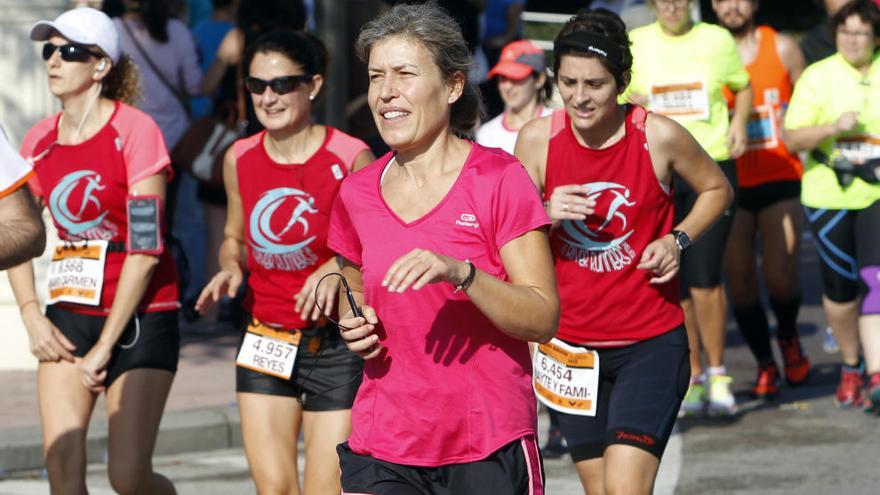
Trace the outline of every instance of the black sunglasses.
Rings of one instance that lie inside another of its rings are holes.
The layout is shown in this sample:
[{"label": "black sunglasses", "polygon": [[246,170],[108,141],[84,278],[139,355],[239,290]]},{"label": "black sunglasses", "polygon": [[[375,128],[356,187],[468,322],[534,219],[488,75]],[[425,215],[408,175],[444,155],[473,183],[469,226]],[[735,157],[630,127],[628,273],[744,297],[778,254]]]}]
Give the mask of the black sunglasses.
[{"label": "black sunglasses", "polygon": [[271,87],[272,91],[278,95],[283,95],[296,90],[302,85],[312,81],[314,76],[309,74],[303,74],[301,75],[294,75],[278,77],[268,81],[250,76],[244,79],[245,88],[251,93],[256,95],[260,95],[264,93],[267,87]]},{"label": "black sunglasses", "polygon": [[42,58],[47,61],[50,59],[56,50],[60,50],[61,59],[67,62],[85,62],[91,57],[101,58],[104,55],[91,51],[83,46],[70,43],[63,45],[55,45],[51,43],[47,43],[43,45],[42,54]]}]

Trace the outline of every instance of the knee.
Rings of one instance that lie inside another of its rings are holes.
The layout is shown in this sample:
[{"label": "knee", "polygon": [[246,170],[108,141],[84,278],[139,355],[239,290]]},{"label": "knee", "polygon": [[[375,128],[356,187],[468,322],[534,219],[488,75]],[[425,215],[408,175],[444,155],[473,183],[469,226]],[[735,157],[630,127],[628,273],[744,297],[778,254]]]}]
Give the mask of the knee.
[{"label": "knee", "polygon": [[294,490],[294,482],[288,473],[264,473],[256,474],[255,472],[253,477],[257,490],[258,495],[289,495],[296,492]]},{"label": "knee", "polygon": [[[45,466],[50,480],[53,487],[61,484],[65,486],[83,484],[86,460],[85,447],[83,440],[62,437],[47,445],[45,452]],[[72,489],[71,493],[78,493]],[[63,493],[67,493],[66,489]]]},{"label": "knee", "polygon": [[653,490],[653,482],[638,479],[635,477],[618,477],[617,479],[611,480],[606,480],[605,485],[605,495],[650,495]]}]

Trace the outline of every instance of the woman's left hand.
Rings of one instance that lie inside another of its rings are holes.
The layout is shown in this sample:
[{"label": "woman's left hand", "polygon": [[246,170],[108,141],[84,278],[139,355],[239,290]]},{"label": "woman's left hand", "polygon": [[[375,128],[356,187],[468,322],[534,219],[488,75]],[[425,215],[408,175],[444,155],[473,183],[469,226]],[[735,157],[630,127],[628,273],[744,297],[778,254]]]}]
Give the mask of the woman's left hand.
[{"label": "woman's left hand", "polygon": [[316,286],[322,277],[330,273],[339,272],[339,267],[334,258],[329,261],[322,265],[307,278],[300,292],[294,296],[296,303],[294,309],[304,321],[316,321],[322,316],[321,309],[324,309],[324,316],[329,316],[334,308],[339,289],[340,277],[329,277],[322,282],[315,300]]},{"label": "woman's left hand", "polygon": [[408,288],[418,290],[430,283],[445,281],[455,284],[459,284],[467,277],[469,269],[467,263],[423,249],[415,249],[396,260],[391,266],[382,281],[382,286],[387,287],[390,292],[402,293]]},{"label": "woman's left hand", "polygon": [[100,392],[104,390],[104,382],[107,376],[107,372],[106,368],[111,356],[112,350],[112,346],[104,344],[99,340],[82,359],[79,363],[79,367],[83,384],[90,390],[94,392]]},{"label": "woman's left hand", "polygon": [[662,284],[671,280],[678,272],[681,252],[672,234],[668,234],[650,243],[645,249],[641,257],[640,262],[637,268],[651,272],[654,276],[650,279],[650,284]]}]

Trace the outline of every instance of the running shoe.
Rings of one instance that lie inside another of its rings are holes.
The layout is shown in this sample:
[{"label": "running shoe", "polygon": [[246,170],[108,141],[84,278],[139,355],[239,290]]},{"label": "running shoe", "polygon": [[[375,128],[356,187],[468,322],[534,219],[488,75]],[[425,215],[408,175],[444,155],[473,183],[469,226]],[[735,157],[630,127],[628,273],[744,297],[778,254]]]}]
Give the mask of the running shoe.
[{"label": "running shoe", "polygon": [[548,440],[545,445],[541,450],[541,453],[544,459],[555,459],[561,457],[568,452],[563,437],[559,428],[551,426],[548,432]]},{"label": "running shoe", "polygon": [[880,372],[871,374],[867,388],[867,397],[865,402],[866,412],[880,415]]},{"label": "running shoe", "polygon": [[862,389],[864,382],[862,375],[861,367],[852,367],[843,365],[841,368],[841,379],[835,395],[835,403],[838,408],[845,409],[862,406],[864,401]]},{"label": "running shoe", "polygon": [[796,386],[805,382],[809,376],[810,368],[810,363],[801,346],[798,338],[794,337],[789,339],[780,339],[779,343],[783,356],[785,377],[789,385]]},{"label": "running shoe", "polygon": [[711,375],[709,378],[709,384],[707,396],[707,414],[712,417],[725,416],[729,416],[735,414],[737,410],[736,401],[732,391],[732,377],[725,375]]},{"label": "running shoe", "polygon": [[772,399],[779,393],[779,384],[780,374],[777,365],[771,362],[770,364],[759,366],[757,379],[754,386],[751,390],[751,394],[756,398],[761,399]]},{"label": "running shoe", "polygon": [[691,378],[688,389],[680,407],[678,417],[699,416],[704,415],[706,403],[706,388],[702,377],[699,376]]}]

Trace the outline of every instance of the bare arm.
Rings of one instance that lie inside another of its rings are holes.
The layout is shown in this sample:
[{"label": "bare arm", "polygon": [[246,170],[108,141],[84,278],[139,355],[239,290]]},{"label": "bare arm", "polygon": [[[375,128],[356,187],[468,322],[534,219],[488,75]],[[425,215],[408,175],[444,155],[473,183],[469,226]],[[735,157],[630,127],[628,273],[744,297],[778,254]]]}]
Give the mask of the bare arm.
[{"label": "bare arm", "polygon": [[838,118],[835,122],[828,124],[798,128],[796,129],[785,128],[783,131],[783,138],[786,145],[790,151],[795,152],[810,151],[817,147],[823,142],[829,139],[837,137],[839,134],[850,131],[857,125],[857,114],[854,112],[846,112]]},{"label": "bare arm", "polygon": [[227,196],[227,215],[224,230],[224,239],[221,245],[218,257],[220,270],[205,287],[201,293],[195,306],[196,310],[203,313],[224,295],[234,297],[242,281],[245,268],[244,229],[244,216],[237,174],[237,165],[233,150],[230,146],[224,157],[223,172],[224,183]]},{"label": "bare arm", "polygon": [[355,172],[365,167],[374,161],[375,161],[375,157],[370,150],[364,150],[357,156],[352,166],[352,171]]},{"label": "bare arm", "polygon": [[227,33],[218,48],[216,56],[212,64],[204,74],[201,83],[201,93],[207,96],[211,95],[216,89],[225,75],[228,68],[235,65],[240,61],[243,50],[244,36],[242,32],[239,28],[234,28]]},{"label": "bare arm", "polygon": [[798,80],[806,65],[806,61],[800,48],[794,40],[790,37],[779,33],[776,38],[776,46],[778,54],[789,75],[789,78],[792,85]]},{"label": "bare arm", "polygon": [[751,86],[749,85],[735,92],[733,115],[730,122],[730,126],[728,134],[727,145],[732,158],[737,158],[743,154],[746,150],[748,136],[747,133],[747,124],[752,111],[753,97],[753,92]]},{"label": "bare arm", "polygon": [[[101,390],[106,376],[106,367],[112,351],[138,307],[159,262],[159,256],[150,254],[128,253],[123,263],[113,301],[98,341],[83,359],[80,365],[84,385],[93,390]],[[166,173],[163,171],[155,175],[145,178],[130,186],[129,192],[132,196],[157,195],[164,201],[166,193]]]},{"label": "bare arm", "polygon": [[22,186],[13,192],[0,199],[0,269],[4,270],[41,255],[45,248],[46,240],[45,228],[30,191],[27,186]]},{"label": "bare arm", "polygon": [[723,213],[730,204],[733,198],[732,188],[720,168],[694,139],[689,132],[670,118],[651,113],[648,118],[646,134],[652,160],[657,178],[662,182],[669,183],[673,171],[689,184],[697,194],[697,200],[690,212],[674,229],[686,232],[692,240],[699,239]]}]

